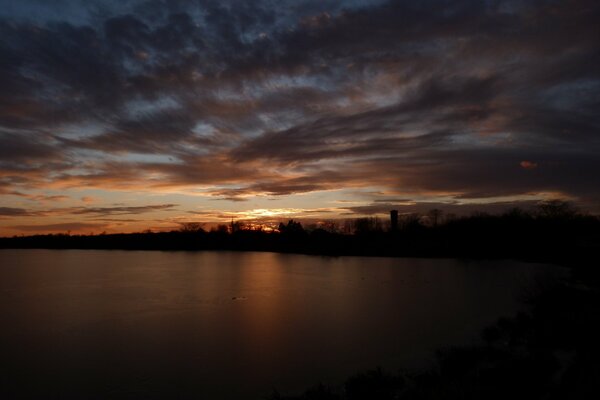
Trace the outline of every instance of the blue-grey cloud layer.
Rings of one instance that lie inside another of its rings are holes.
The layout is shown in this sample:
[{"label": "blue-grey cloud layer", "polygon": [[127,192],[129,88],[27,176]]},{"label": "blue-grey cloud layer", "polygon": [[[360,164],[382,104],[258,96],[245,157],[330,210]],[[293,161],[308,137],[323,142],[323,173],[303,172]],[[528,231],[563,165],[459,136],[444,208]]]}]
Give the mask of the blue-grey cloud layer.
[{"label": "blue-grey cloud layer", "polygon": [[347,187],[383,187],[388,193],[447,193],[457,198],[481,198],[556,191],[590,204],[599,200],[598,173],[600,169],[600,2],[592,0],[512,1],[278,1],[130,1],[54,2],[2,0],[0,19],[0,193],[54,184],[74,184],[104,187],[195,185],[214,187],[213,194],[232,199],[251,193],[278,195]]}]

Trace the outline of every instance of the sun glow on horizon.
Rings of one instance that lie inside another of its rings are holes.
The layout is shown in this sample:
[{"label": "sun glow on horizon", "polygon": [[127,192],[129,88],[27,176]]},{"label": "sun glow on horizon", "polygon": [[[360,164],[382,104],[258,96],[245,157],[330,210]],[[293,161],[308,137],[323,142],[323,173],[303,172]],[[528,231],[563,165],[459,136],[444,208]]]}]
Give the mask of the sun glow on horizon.
[{"label": "sun glow on horizon", "polygon": [[235,213],[239,218],[244,219],[257,219],[275,217],[289,217],[299,215],[307,210],[292,208],[284,208],[264,209],[260,208],[258,209],[253,209],[239,212]]}]

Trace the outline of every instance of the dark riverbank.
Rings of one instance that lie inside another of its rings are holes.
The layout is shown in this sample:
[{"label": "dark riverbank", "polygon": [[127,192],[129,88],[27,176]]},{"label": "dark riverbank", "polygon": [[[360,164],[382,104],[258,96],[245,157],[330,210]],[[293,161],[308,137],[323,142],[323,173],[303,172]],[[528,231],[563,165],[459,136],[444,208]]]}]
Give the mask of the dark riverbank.
[{"label": "dark riverbank", "polygon": [[[435,366],[421,371],[409,370],[387,371],[377,368],[355,374],[338,386],[330,386],[318,383],[300,395],[283,395],[275,390],[268,400],[343,400],[376,399],[382,400],[467,399],[499,399],[516,398],[539,399],[586,399],[596,397],[600,391],[600,289],[598,221],[588,217],[565,218],[561,219],[540,218],[527,224],[504,217],[463,219],[463,230],[452,227],[427,232],[433,244],[429,248],[433,253],[460,256],[468,253],[467,243],[474,244],[471,256],[495,257],[503,254],[519,258],[557,263],[570,268],[570,276],[559,281],[543,283],[522,300],[528,305],[528,311],[519,313],[513,317],[500,319],[497,323],[483,330],[480,344],[439,349]],[[416,246],[421,252],[425,248]]]},{"label": "dark riverbank", "polygon": [[521,313],[511,318],[500,319],[496,324],[485,329],[481,334],[482,344],[441,349],[437,353],[437,361],[434,367],[419,371],[384,371],[378,368],[353,375],[338,387],[317,384],[300,395],[286,396],[275,391],[268,400],[342,400],[375,399],[384,400],[401,399],[405,400],[422,399],[499,399],[516,398],[539,399],[587,399],[596,397],[600,391],[600,305],[600,290],[597,277],[582,276],[575,269],[573,276],[566,280],[541,289],[526,300],[530,307],[530,311]]}]

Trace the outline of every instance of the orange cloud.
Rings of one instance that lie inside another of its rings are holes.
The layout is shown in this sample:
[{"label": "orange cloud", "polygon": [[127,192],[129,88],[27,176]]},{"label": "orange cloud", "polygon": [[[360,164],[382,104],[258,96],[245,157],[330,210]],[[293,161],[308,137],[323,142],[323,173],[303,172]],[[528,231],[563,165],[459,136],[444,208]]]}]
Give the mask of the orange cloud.
[{"label": "orange cloud", "polygon": [[534,162],[525,160],[520,162],[520,166],[525,169],[534,169],[538,167],[538,164]]}]

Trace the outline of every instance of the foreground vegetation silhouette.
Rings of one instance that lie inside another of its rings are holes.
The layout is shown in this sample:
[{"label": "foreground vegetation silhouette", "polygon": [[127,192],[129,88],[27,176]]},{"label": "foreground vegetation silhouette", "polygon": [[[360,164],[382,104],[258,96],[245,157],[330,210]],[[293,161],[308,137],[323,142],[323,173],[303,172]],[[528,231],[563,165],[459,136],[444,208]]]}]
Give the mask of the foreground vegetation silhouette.
[{"label": "foreground vegetation silhouette", "polygon": [[504,318],[482,332],[480,343],[475,345],[443,349],[437,352],[437,359],[433,367],[419,371],[401,371],[390,373],[379,368],[359,373],[347,379],[343,385],[329,386],[320,383],[296,396],[286,396],[274,391],[266,400],[360,400],[493,399],[595,399],[600,391],[600,295],[599,274],[575,268],[572,276],[561,282],[548,287],[542,287],[526,300],[531,309],[512,318]]}]

